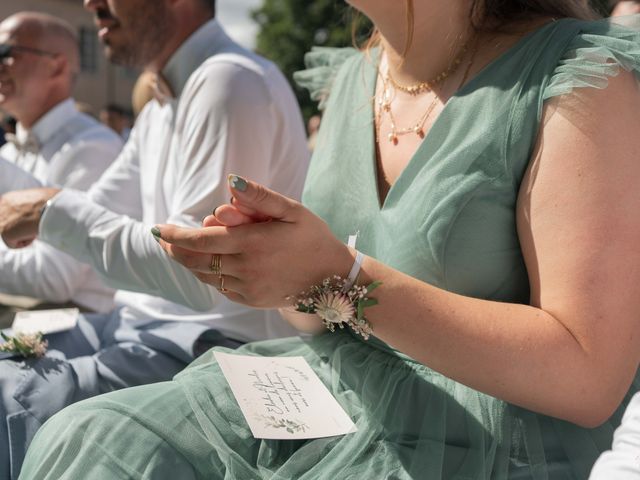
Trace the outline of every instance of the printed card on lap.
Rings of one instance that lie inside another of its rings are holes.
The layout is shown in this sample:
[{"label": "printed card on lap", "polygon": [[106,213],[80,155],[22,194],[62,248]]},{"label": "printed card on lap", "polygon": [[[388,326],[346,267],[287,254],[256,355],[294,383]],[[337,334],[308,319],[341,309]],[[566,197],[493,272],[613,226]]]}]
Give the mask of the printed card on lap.
[{"label": "printed card on lap", "polygon": [[18,312],[15,316],[12,326],[13,334],[22,333],[29,334],[38,333],[47,334],[60,332],[70,330],[74,328],[78,321],[79,310],[76,308],[60,309]]},{"label": "printed card on lap", "polygon": [[215,357],[223,372],[255,438],[270,439],[307,439],[329,437],[355,432],[356,426],[321,381],[303,357],[258,357],[214,352]]}]

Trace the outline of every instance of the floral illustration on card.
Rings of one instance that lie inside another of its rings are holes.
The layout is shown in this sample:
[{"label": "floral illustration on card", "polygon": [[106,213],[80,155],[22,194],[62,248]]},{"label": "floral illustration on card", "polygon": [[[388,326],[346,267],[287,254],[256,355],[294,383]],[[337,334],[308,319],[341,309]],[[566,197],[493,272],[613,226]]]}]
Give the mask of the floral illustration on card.
[{"label": "floral illustration on card", "polygon": [[303,422],[282,418],[277,418],[273,415],[269,416],[265,415],[259,415],[255,418],[264,424],[265,427],[276,429],[282,429],[286,430],[290,434],[298,433],[302,433],[306,432],[309,427]]}]

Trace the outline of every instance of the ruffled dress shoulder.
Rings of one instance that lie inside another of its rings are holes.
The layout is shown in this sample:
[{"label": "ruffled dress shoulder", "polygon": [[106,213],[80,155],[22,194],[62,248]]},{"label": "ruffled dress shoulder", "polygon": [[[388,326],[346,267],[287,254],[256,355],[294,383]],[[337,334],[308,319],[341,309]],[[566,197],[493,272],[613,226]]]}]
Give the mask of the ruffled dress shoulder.
[{"label": "ruffled dress shoulder", "polygon": [[[366,342],[346,331],[306,338],[295,338],[248,344],[237,353],[264,356],[303,356],[357,425],[357,433],[299,442],[254,439],[213,355],[208,351],[171,382],[120,391],[78,403],[52,418],[35,438],[21,478],[81,478],[227,479],[467,479],[585,479],[599,454],[608,449],[627,402],[640,385],[636,377],[623,404],[604,425],[591,430],[520,408],[459,383],[402,354],[375,338]],[[528,303],[529,285],[513,215],[519,188],[535,143],[546,100],[572,94],[582,88],[606,88],[608,79],[624,70],[640,72],[640,40],[637,17],[624,24],[567,20],[552,22],[523,38],[507,52],[486,67],[450,100],[414,156],[381,205],[376,190],[372,101],[377,77],[375,55],[352,50],[315,50],[306,57],[310,68],[296,77],[326,106],[321,131],[302,201],[325,220],[339,239],[359,231],[358,249],[413,277],[460,294],[498,301]]]},{"label": "ruffled dress shoulder", "polygon": [[312,100],[319,102],[319,108],[323,111],[334,81],[338,72],[347,60],[358,55],[358,51],[354,48],[345,48],[315,47],[305,55],[305,60],[306,70],[294,73],[294,79],[298,85],[308,90]]},{"label": "ruffled dress shoulder", "polygon": [[577,22],[578,33],[570,39],[569,43],[543,94],[544,99],[568,94],[577,88],[594,88],[603,89],[607,87],[609,78],[616,76],[622,71],[633,71],[640,80],[639,64],[640,60],[640,16],[634,16],[614,18],[598,22],[583,23]]}]

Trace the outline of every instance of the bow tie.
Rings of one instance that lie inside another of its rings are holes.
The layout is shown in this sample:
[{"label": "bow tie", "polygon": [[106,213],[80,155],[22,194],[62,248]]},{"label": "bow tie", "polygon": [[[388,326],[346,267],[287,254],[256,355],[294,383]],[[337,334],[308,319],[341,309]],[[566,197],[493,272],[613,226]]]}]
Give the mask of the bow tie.
[{"label": "bow tie", "polygon": [[15,134],[9,133],[5,133],[5,139],[6,141],[13,144],[17,150],[21,153],[27,153],[38,154],[40,150],[40,146],[38,141],[33,135],[29,134],[23,143],[20,141]]}]

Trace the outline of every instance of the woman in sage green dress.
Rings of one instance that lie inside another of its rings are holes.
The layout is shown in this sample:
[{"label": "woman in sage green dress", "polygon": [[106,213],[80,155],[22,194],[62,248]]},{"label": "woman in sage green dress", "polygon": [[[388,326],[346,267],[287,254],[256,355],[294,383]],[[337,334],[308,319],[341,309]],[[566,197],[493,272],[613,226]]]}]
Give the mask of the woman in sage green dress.
[{"label": "woman in sage green dress", "polygon": [[[254,439],[211,351],[169,382],[123,390],[78,403],[50,419],[33,441],[20,477],[24,479],[391,479],[585,479],[599,453],[606,450],[630,395],[638,390],[640,253],[637,247],[640,234],[640,99],[634,74],[640,67],[639,35],[630,27],[590,19],[586,2],[545,0],[471,0],[425,1],[351,0],[352,5],[374,20],[378,30],[366,51],[318,49],[306,57],[310,68],[297,77],[327,106],[302,206],[241,178],[232,178],[233,205],[221,206],[201,231],[161,225],[161,247],[205,281],[218,285],[229,298],[258,307],[286,307],[289,297],[334,274],[346,276],[356,253],[342,241],[359,231],[357,247],[365,256],[358,282],[383,281],[375,293],[379,304],[366,310],[374,335],[367,341],[348,330],[245,345],[238,353],[269,356],[303,356],[354,421],[357,433],[302,442]],[[322,327],[319,316],[284,313],[295,324],[317,333]],[[208,270],[216,258],[221,261],[222,277]]]}]

